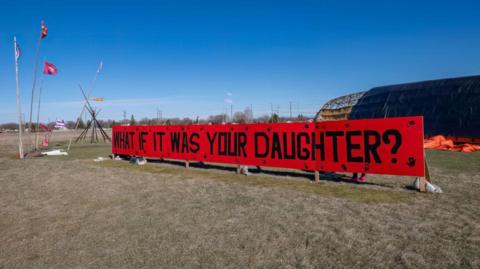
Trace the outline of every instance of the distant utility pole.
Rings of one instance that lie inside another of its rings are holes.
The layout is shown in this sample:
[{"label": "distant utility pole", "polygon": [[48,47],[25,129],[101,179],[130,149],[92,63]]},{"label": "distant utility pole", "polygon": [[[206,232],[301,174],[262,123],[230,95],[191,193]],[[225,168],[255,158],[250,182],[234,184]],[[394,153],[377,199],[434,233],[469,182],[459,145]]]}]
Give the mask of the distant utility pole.
[{"label": "distant utility pole", "polygon": [[290,107],[289,105],[290,111],[290,121],[292,118],[292,102],[289,102]]},{"label": "distant utility pole", "polygon": [[127,121],[127,111],[125,110],[123,110],[123,111],[124,125]]},{"label": "distant utility pole", "polygon": [[230,121],[233,122],[233,104],[230,104]]}]

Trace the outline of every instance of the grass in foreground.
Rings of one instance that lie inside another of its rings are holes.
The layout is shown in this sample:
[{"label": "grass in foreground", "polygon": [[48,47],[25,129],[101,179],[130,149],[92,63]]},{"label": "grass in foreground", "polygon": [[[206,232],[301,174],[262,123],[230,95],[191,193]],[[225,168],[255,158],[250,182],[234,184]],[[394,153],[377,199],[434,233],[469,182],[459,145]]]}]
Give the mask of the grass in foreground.
[{"label": "grass in foreground", "polygon": [[[0,246],[0,268],[159,268],[318,268],[479,268],[480,260],[479,216],[480,202],[478,194],[480,177],[477,172],[480,154],[462,154],[447,152],[427,152],[435,180],[446,191],[440,195],[427,195],[402,190],[404,180],[386,176],[371,176],[372,182],[396,182],[389,188],[323,181],[319,184],[309,183],[307,179],[261,174],[246,177],[219,169],[186,169],[177,165],[165,164],[132,165],[124,161],[92,162],[95,157],[106,157],[110,152],[110,145],[87,145],[75,145],[69,156],[39,158],[21,161],[0,157]],[[396,201],[386,202],[381,196],[396,197]],[[398,197],[398,193],[406,196],[405,201]]]}]

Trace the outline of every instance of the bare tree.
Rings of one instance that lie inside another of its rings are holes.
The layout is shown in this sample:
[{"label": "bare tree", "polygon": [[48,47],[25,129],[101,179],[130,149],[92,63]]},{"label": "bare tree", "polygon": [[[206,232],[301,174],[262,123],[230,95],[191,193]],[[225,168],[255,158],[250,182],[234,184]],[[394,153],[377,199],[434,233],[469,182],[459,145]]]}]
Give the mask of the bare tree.
[{"label": "bare tree", "polygon": [[208,122],[210,122],[214,124],[222,124],[224,122],[226,115],[224,114],[220,114],[216,115],[212,115],[208,117]]},{"label": "bare tree", "polygon": [[152,120],[146,117],[142,118],[138,123],[140,125],[150,125],[152,124]]},{"label": "bare tree", "polygon": [[272,115],[269,121],[271,123],[278,123],[279,121],[279,116],[275,113],[273,114]]},{"label": "bare tree", "polygon": [[18,124],[16,123],[5,123],[0,125],[0,129],[9,130],[17,130],[18,128]]},{"label": "bare tree", "polygon": [[263,116],[258,117],[255,121],[259,123],[268,123],[270,120],[270,116],[266,115],[261,115]]},{"label": "bare tree", "polygon": [[66,128],[70,129],[74,129],[76,125],[76,122],[72,121],[67,121],[65,125],[66,127]]},{"label": "bare tree", "polygon": [[136,121],[134,116],[132,113],[130,121],[130,125],[135,125],[136,123]]},{"label": "bare tree", "polygon": [[306,121],[309,119],[301,114],[300,113],[297,117],[297,120],[300,121]]},{"label": "bare tree", "polygon": [[233,122],[240,123],[246,123],[248,120],[248,118],[244,112],[235,112],[234,116],[233,117]]}]

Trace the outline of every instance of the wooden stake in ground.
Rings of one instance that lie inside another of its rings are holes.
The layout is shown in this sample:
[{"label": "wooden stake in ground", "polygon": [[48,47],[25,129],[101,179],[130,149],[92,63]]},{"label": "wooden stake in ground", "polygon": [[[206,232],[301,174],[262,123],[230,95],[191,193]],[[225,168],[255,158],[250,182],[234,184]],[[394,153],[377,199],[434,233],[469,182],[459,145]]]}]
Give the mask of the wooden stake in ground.
[{"label": "wooden stake in ground", "polygon": [[20,50],[19,46],[16,41],[16,37],[14,37],[14,43],[15,63],[16,84],[17,109],[18,117],[18,123],[19,143],[19,156],[22,160],[24,156],[23,152],[22,133],[22,117],[20,101],[19,79],[18,62],[18,60],[20,56]]}]

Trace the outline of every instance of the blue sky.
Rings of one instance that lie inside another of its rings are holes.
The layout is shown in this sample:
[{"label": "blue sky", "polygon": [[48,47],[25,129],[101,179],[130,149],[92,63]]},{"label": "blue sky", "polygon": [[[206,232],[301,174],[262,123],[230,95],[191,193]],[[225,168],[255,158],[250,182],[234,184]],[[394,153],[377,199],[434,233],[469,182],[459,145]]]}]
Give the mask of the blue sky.
[{"label": "blue sky", "polygon": [[42,43],[40,60],[47,59],[59,68],[59,75],[44,78],[41,115],[41,121],[60,119],[72,120],[79,114],[82,104],[78,83],[89,89],[98,64],[103,59],[104,67],[95,86],[93,95],[106,98],[106,102],[97,104],[102,110],[100,118],[122,119],[124,110],[138,118],[155,117],[157,107],[162,110],[165,117],[203,117],[224,112],[231,102],[235,112],[252,104],[255,116],[270,113],[271,105],[287,117],[291,101],[294,114],[313,114],[330,98],[382,85],[457,76],[480,74],[480,2],[476,1],[167,1],[33,1],[2,1],[0,5],[0,122],[12,122],[16,120],[15,80],[12,39],[15,34],[22,49],[20,64],[20,82],[23,112],[28,115],[36,43],[40,29],[40,21],[44,19],[49,29],[49,35]]}]

